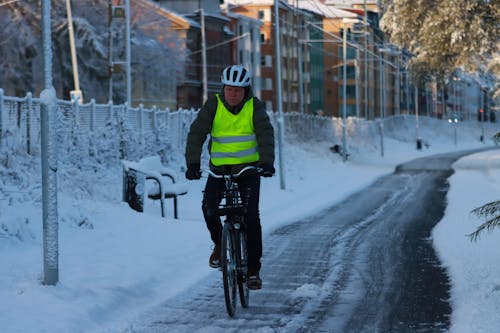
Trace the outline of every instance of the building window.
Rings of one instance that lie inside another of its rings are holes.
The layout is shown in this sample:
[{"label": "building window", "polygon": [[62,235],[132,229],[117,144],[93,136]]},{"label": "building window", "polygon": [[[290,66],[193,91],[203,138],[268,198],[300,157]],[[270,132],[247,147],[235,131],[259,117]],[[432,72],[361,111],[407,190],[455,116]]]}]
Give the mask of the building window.
[{"label": "building window", "polygon": [[[346,88],[346,95],[347,99],[356,98],[356,87],[352,85],[347,85]],[[342,98],[343,94],[343,88],[340,84],[339,86],[339,97]]]},{"label": "building window", "polygon": [[258,13],[258,19],[263,20],[265,17],[265,11],[263,10],[259,10]]},{"label": "building window", "polygon": [[266,35],[265,33],[261,33],[260,36],[261,43],[266,43]]}]

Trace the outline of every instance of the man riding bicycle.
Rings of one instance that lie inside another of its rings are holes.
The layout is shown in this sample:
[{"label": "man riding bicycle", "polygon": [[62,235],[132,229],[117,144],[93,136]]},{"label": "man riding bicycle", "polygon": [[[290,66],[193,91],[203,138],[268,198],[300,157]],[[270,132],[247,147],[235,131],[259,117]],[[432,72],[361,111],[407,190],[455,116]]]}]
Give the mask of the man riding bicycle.
[{"label": "man riding bicycle", "polygon": [[[261,176],[270,178],[275,172],[274,165],[274,131],[264,105],[257,97],[253,96],[250,73],[242,65],[233,65],[224,69],[221,76],[222,88],[222,94],[216,94],[206,101],[190,128],[187,140],[185,155],[187,168],[186,178],[190,180],[201,178],[200,159],[203,145],[209,133],[210,169],[216,173],[236,173],[249,165],[255,165],[262,169]],[[247,285],[249,289],[261,289],[262,283],[259,273],[261,266],[260,260],[262,255],[262,237],[259,210],[260,182],[260,175],[256,173],[248,173],[238,177],[237,181],[243,197],[249,192],[245,221],[247,233],[248,247],[248,264]],[[220,267],[220,246],[222,227],[221,220],[215,213],[222,198],[222,193],[225,187],[223,180],[209,176],[206,182],[202,205],[202,209],[206,224],[215,246],[209,260],[210,267],[216,268]]]}]

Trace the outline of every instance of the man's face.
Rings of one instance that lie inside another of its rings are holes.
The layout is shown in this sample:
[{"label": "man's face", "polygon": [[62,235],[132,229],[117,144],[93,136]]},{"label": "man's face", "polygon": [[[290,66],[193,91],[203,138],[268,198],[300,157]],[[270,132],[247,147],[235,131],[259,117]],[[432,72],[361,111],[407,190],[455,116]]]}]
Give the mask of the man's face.
[{"label": "man's face", "polygon": [[243,100],[245,93],[245,88],[241,87],[225,85],[224,88],[224,95],[225,99],[230,106],[235,106],[241,103]]}]

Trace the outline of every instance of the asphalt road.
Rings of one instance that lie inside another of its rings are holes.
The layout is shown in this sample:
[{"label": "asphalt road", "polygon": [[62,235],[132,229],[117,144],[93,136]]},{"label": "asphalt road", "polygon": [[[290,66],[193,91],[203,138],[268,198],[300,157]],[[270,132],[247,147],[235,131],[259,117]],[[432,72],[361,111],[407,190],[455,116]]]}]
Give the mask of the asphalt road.
[{"label": "asphalt road", "polygon": [[435,254],[430,237],[431,230],[442,218],[446,206],[447,178],[452,174],[451,165],[458,158],[471,152],[457,152],[418,159],[398,166],[394,173],[378,179],[371,185],[320,214],[279,229],[264,239],[264,252],[262,276],[264,288],[251,294],[249,309],[238,308],[235,318],[231,319],[226,315],[220,272],[215,271],[191,289],[153,309],[132,325],[126,332],[325,332],[333,333],[364,332],[443,332],[449,327],[451,308],[449,302],[449,281]]}]

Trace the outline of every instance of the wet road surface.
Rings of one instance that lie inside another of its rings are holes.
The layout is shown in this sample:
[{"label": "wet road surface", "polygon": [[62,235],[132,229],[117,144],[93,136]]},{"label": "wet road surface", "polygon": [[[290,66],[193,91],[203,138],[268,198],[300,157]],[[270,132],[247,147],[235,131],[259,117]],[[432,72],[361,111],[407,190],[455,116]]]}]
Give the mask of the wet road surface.
[{"label": "wet road surface", "polygon": [[394,173],[380,178],[371,185],[320,214],[281,228],[266,237],[262,269],[263,289],[250,294],[250,307],[246,309],[238,308],[233,320],[226,315],[220,272],[215,271],[192,288],[142,316],[125,332],[340,332],[442,332],[448,328],[451,311],[449,300],[449,281],[435,254],[430,237],[431,230],[442,218],[446,206],[447,178],[452,174],[451,165],[458,158],[471,152],[459,152],[434,156],[411,161],[397,167]]}]

